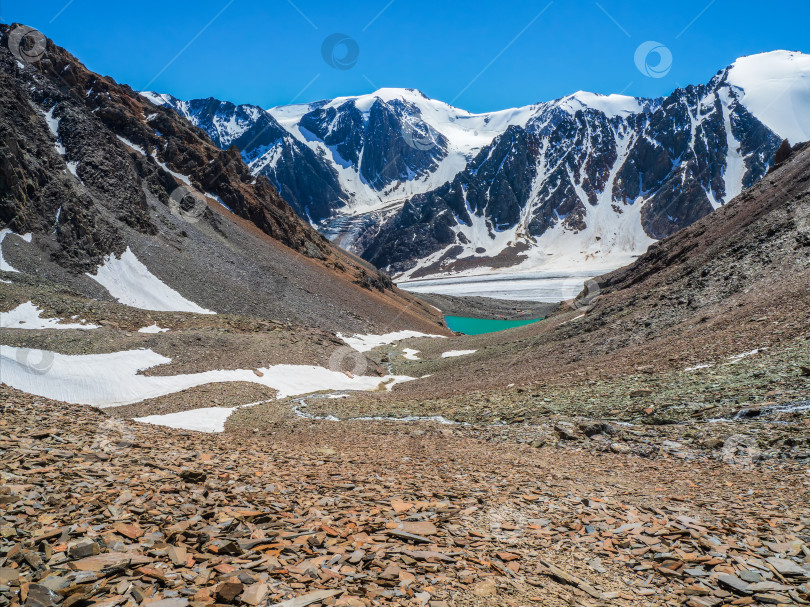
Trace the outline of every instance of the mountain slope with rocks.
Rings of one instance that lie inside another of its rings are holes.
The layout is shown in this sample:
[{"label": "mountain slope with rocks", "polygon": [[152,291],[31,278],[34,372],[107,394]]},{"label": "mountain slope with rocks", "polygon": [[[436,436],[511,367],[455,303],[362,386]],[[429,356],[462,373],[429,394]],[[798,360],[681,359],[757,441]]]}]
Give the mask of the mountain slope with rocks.
[{"label": "mountain slope with rocks", "polygon": [[127,86],[89,72],[76,58],[47,40],[35,62],[22,62],[10,51],[12,26],[2,26],[0,90],[3,100],[0,122],[2,128],[0,214],[4,263],[17,271],[13,277],[24,281],[33,275],[86,296],[131,303],[153,299],[162,292],[167,302],[137,305],[161,309],[204,310],[257,316],[334,330],[365,332],[370,330],[415,328],[430,332],[440,331],[435,311],[394,288],[389,279],[367,263],[336,248],[296,215],[265,177],[253,177],[236,150],[219,150],[205,134],[169,110],[154,105]]},{"label": "mountain slope with rocks", "polygon": [[[805,144],[780,154],[780,162],[757,184],[720,209],[654,245],[633,264],[587,282],[583,293],[545,321],[494,334],[456,338],[440,344],[419,343],[422,360],[399,365],[396,371],[431,377],[402,387],[390,410],[402,415],[433,415],[451,410],[459,421],[541,415],[550,412],[576,412],[642,421],[732,417],[742,409],[763,410],[775,405],[800,406],[809,399],[810,275],[810,146]],[[474,354],[447,363],[438,356],[442,350],[474,350]],[[387,408],[372,397],[362,397],[359,410]],[[470,394],[469,377],[484,372],[474,397]]]}]

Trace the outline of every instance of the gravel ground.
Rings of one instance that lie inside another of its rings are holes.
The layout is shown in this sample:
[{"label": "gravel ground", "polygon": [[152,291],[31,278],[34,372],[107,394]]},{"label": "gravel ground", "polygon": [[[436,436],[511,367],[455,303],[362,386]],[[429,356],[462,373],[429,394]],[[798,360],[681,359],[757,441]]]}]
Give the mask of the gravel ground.
[{"label": "gravel ground", "polygon": [[317,422],[301,419],[260,427],[259,407],[240,411],[223,435],[204,435],[115,420],[90,408],[50,402],[1,387],[0,456],[2,516],[0,546],[0,605],[14,605],[46,599],[65,605],[88,600],[97,604],[134,605],[168,600],[160,605],[382,605],[565,606],[642,605],[801,604],[810,598],[810,476],[795,447],[779,446],[788,457],[759,457],[748,444],[727,441],[723,449],[676,441],[656,429],[579,425],[556,421],[549,443],[527,443],[520,428],[463,428],[414,424]]}]

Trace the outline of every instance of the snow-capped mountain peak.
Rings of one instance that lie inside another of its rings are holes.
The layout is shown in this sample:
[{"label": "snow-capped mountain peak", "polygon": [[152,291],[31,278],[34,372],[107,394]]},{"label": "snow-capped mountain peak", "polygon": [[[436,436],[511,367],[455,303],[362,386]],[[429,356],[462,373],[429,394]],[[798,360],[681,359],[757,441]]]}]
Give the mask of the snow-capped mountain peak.
[{"label": "snow-capped mountain peak", "polygon": [[583,109],[591,109],[599,111],[610,117],[625,116],[642,112],[645,101],[634,97],[616,94],[605,95],[583,91],[579,91],[571,95],[564,97],[558,101],[559,106],[573,112]]},{"label": "snow-capped mountain peak", "polygon": [[742,90],[740,102],[765,125],[781,137],[788,140],[793,144],[810,140],[810,55],[794,51],[778,50],[740,58],[728,69],[727,80],[729,84]]}]

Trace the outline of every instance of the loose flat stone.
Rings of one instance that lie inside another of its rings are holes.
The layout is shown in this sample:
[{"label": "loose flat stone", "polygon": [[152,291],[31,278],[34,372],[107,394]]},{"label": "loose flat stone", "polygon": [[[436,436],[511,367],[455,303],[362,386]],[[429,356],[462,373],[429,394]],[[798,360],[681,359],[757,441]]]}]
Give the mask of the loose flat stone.
[{"label": "loose flat stone", "polygon": [[729,574],[720,574],[717,579],[717,581],[720,586],[737,594],[744,595],[751,594],[750,585],[736,576]]},{"label": "loose flat stone", "polygon": [[426,537],[396,529],[387,531],[389,535],[415,543],[431,543],[430,539]]},{"label": "loose flat stone", "polygon": [[312,604],[338,595],[343,593],[343,590],[324,590],[310,593],[291,599],[283,601],[272,606],[273,607],[306,607]]},{"label": "loose flat stone", "polygon": [[766,562],[773,566],[780,575],[787,576],[797,576],[810,578],[810,571],[805,569],[797,564],[793,561],[786,559],[774,557],[766,558]]},{"label": "loose flat stone", "polygon": [[139,565],[153,562],[153,559],[145,556],[126,553],[111,552],[70,562],[69,566],[75,570],[80,571],[88,571],[97,572],[105,569],[122,565]]},{"label": "loose flat stone", "polygon": [[258,605],[262,603],[266,597],[269,591],[269,585],[262,583],[256,583],[247,587],[240,598],[244,602],[250,605]]},{"label": "loose flat stone", "polygon": [[753,596],[755,600],[761,603],[779,605],[790,605],[795,604],[792,600],[790,596],[782,594],[770,593],[763,594],[757,594]]},{"label": "loose flat stone", "polygon": [[788,590],[788,586],[783,585],[775,582],[768,581],[764,581],[756,583],[750,585],[750,591],[757,593],[778,592]]},{"label": "loose flat stone", "polygon": [[759,572],[751,570],[744,570],[739,573],[739,577],[744,581],[750,583],[757,583],[762,581],[763,579],[762,575]]},{"label": "loose flat stone", "polygon": [[430,522],[403,522],[396,529],[408,533],[423,536],[429,536],[438,534],[438,530],[434,524]]},{"label": "loose flat stone", "polygon": [[53,607],[61,603],[63,598],[60,594],[49,588],[41,584],[30,584],[28,588],[28,595],[24,604],[33,607]]},{"label": "loose flat stone", "polygon": [[437,560],[447,562],[456,562],[456,559],[444,553],[435,551],[414,551],[406,550],[402,553],[414,559],[424,561]]}]

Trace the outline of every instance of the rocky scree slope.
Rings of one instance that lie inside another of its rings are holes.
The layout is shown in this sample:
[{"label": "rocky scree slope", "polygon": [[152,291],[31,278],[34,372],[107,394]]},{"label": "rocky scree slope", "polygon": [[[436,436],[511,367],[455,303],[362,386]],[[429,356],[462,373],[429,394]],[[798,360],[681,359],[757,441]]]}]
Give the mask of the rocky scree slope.
[{"label": "rocky scree slope", "polygon": [[87,296],[109,299],[110,295],[88,276],[111,255],[118,256],[129,249],[169,286],[212,310],[284,319],[333,330],[367,331],[375,324],[387,330],[393,317],[398,327],[437,331],[435,311],[393,288],[390,280],[366,262],[337,249],[296,215],[265,177],[253,177],[236,150],[219,150],[204,133],[165,108],[154,106],[127,86],[88,71],[72,55],[48,40],[43,57],[29,65],[17,60],[7,46],[14,25],[0,28],[0,97],[0,226],[16,234],[33,233],[30,246],[7,237],[3,251],[17,269],[68,286]]}]

